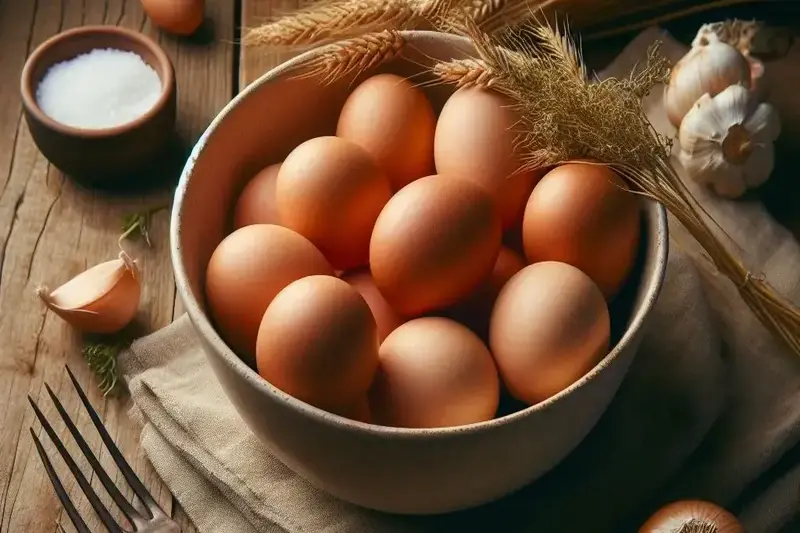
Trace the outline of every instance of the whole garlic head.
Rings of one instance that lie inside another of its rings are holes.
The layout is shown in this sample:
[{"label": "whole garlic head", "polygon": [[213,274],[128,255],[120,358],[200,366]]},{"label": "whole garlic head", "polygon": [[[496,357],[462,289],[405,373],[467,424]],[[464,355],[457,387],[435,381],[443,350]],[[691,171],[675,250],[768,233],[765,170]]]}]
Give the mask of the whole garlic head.
[{"label": "whole garlic head", "polygon": [[746,190],[764,184],[774,168],[774,142],[780,133],[780,122],[776,111],[769,103],[757,103],[750,91],[742,85],[731,85],[714,96],[706,94],[701,97],[683,119],[679,132],[679,159],[689,178],[699,183],[710,186],[720,196],[735,198],[741,196]]},{"label": "whole garlic head", "polygon": [[706,44],[694,47],[682,58],[673,67],[664,99],[664,105],[670,121],[675,127],[679,127],[684,117],[701,96],[707,93],[713,97],[726,88],[735,84],[741,84],[749,89],[751,82],[750,63],[736,48],[720,41],[710,41]]}]

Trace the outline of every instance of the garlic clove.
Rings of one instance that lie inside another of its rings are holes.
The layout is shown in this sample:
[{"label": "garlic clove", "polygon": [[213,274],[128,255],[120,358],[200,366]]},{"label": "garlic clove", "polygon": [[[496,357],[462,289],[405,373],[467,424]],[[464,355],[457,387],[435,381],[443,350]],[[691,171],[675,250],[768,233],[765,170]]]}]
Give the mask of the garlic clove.
[{"label": "garlic clove", "polygon": [[693,47],[673,68],[664,98],[664,103],[669,119],[675,127],[679,127],[684,117],[701,96],[707,93],[713,97],[731,85],[738,84],[750,89],[750,65],[745,57],[736,48],[719,41],[713,41],[704,46]]},{"label": "garlic clove", "polygon": [[747,190],[747,183],[742,169],[735,167],[719,167],[720,177],[710,183],[711,187],[718,196],[731,199],[737,198],[743,195]]},{"label": "garlic clove", "polygon": [[722,117],[712,109],[716,106],[713,99],[709,94],[705,94],[697,100],[694,106],[684,118],[678,132],[678,140],[681,150],[690,154],[704,155],[708,152],[714,150],[719,133],[722,129]]},{"label": "garlic clove", "polygon": [[774,147],[770,141],[769,143],[759,144],[755,146],[746,161],[744,162],[742,171],[748,188],[755,188],[765,183],[772,172],[775,164]]},{"label": "garlic clove", "polygon": [[683,150],[679,152],[679,160],[686,173],[691,179],[699,184],[713,186],[714,183],[726,181],[732,172],[731,165],[728,164],[718,151],[710,150],[706,149],[702,154],[697,152],[693,153],[689,153]]},{"label": "garlic clove", "polygon": [[777,111],[770,103],[760,103],[757,107],[744,123],[745,128],[753,135],[755,139],[761,142],[774,142],[780,134],[781,130],[781,126]]},{"label": "garlic clove", "polygon": [[139,306],[141,291],[138,266],[123,250],[116,259],[99,264],[89,269],[52,291],[43,286],[36,290],[37,295],[47,307],[75,328],[87,333],[109,334],[119,331],[131,322],[135,316]]}]

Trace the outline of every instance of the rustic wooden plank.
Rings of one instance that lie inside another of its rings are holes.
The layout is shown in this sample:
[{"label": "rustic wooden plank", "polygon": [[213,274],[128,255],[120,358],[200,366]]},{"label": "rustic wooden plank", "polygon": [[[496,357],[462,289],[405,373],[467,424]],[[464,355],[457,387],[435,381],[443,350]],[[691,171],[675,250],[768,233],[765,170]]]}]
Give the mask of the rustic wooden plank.
[{"label": "rustic wooden plank", "polygon": [[[252,48],[242,46],[240,50],[240,65],[239,88],[242,89],[273,67],[290,58],[296,53],[292,52],[272,50],[265,47]],[[256,27],[272,18],[312,3],[312,0],[242,0],[241,13],[241,27],[243,31]]]},{"label": "rustic wooden plank", "polygon": [[[74,501],[94,531],[101,529],[88,503],[32,415],[26,396],[31,395],[53,423],[59,420],[42,384],[49,382],[95,451],[102,447],[62,368],[67,363],[73,369],[126,457],[164,507],[171,510],[173,501],[139,447],[139,428],[129,415],[129,398],[103,398],[81,358],[79,336],[35,299],[33,292],[38,283],[60,284],[93,264],[115,257],[121,217],[125,214],[171,201],[171,190],[136,197],[108,198],[81,189],[65,178],[39,154],[22,119],[18,90],[19,73],[27,56],[36,45],[61,30],[86,24],[106,23],[135,28],[159,40],[175,64],[179,90],[179,133],[189,145],[232,95],[234,6],[229,0],[206,0],[207,14],[214,22],[216,41],[204,45],[165,36],[151,26],[137,0],[0,0],[0,150],[0,364],[0,428],[0,531],[55,531],[57,521],[72,531],[51,488],[28,434],[30,425],[37,431]],[[131,243],[128,250],[138,258],[144,275],[140,321],[149,328],[159,328],[172,320],[174,309],[174,284],[168,250],[168,211],[155,214],[150,230],[154,247]],[[53,424],[76,459],[81,455],[61,424]],[[106,452],[99,452],[101,462],[125,486]],[[93,480],[106,504],[110,500]],[[88,464],[82,459],[77,462],[88,473]]]}]

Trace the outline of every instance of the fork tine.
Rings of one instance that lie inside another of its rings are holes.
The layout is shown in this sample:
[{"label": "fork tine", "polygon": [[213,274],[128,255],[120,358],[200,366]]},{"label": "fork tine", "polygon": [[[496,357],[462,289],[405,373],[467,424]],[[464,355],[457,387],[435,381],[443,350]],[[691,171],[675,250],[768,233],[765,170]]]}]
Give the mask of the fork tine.
[{"label": "fork tine", "polygon": [[78,512],[68,495],[63,485],[53,467],[44,449],[33,428],[29,428],[33,440],[38,453],[42,461],[48,476],[58,497],[71,521],[79,533],[91,533],[87,525]]},{"label": "fork tine", "polygon": [[37,405],[30,395],[28,395],[29,402],[33,408],[36,415],[48,435],[77,481],[92,506],[104,525],[110,533],[124,533],[123,531],[111,516],[109,512],[101,501],[80,469],[74,461]]},{"label": "fork tine", "polygon": [[160,508],[160,507],[130,466],[108,433],[96,412],[89,402],[88,399],[68,366],[66,366],[66,370],[72,382],[89,414],[90,417],[113,459],[128,483],[141,502],[145,504],[147,511],[150,515],[148,518],[154,518],[150,507]]},{"label": "fork tine", "polygon": [[103,468],[94,454],[62,405],[48,384],[44,384],[50,397],[64,422],[85,456],[104,487],[129,521],[133,523],[133,517],[140,517],[140,514],[120,492]]}]

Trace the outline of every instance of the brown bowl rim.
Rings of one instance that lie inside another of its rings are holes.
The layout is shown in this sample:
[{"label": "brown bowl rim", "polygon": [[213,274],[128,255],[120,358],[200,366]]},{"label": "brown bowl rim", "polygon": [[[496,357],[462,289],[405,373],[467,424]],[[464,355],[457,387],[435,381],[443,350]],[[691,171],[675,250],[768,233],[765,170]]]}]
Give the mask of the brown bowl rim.
[{"label": "brown bowl rim", "polygon": [[[121,135],[137,129],[149,122],[161,113],[168,104],[172,94],[175,90],[175,76],[172,63],[163,48],[154,40],[140,32],[115,25],[87,25],[60,32],[41,43],[30,55],[24,65],[20,80],[20,90],[23,104],[28,112],[39,122],[45,125],[48,129],[67,136],[90,139],[98,139]],[[143,115],[127,123],[107,128],[79,128],[61,123],[47,116],[37,103],[32,79],[34,68],[40,63],[45,52],[65,41],[87,34],[106,35],[116,34],[132,41],[137,41],[152,52],[157,61],[162,87],[161,94],[153,106]]]},{"label": "brown bowl rim", "polygon": [[[215,117],[193,147],[176,187],[170,221],[170,251],[177,291],[185,306],[186,312],[198,336],[204,337],[218,355],[241,379],[272,399],[286,405],[301,416],[313,419],[323,425],[339,430],[354,431],[368,437],[418,440],[445,439],[466,434],[484,433],[517,422],[547,408],[571,394],[595,378],[613,362],[641,330],[658,297],[665,278],[669,245],[667,215],[663,204],[648,200],[655,208],[650,210],[648,217],[654,217],[656,231],[650,236],[656,249],[652,274],[649,278],[643,277],[640,282],[646,290],[641,308],[630,317],[628,326],[619,340],[595,367],[565,389],[543,401],[502,417],[465,425],[436,428],[398,428],[357,421],[325,411],[287,394],[262,378],[239,358],[218,333],[191,290],[186,269],[181,254],[180,234],[182,230],[182,215],[187,188],[191,180],[197,159],[219,125],[236,106],[263,85],[275,82],[318,52],[313,48],[267,71],[232,98]],[[400,34],[409,41],[420,40],[446,41],[453,45],[471,47],[466,37],[427,30],[401,30]]]}]

